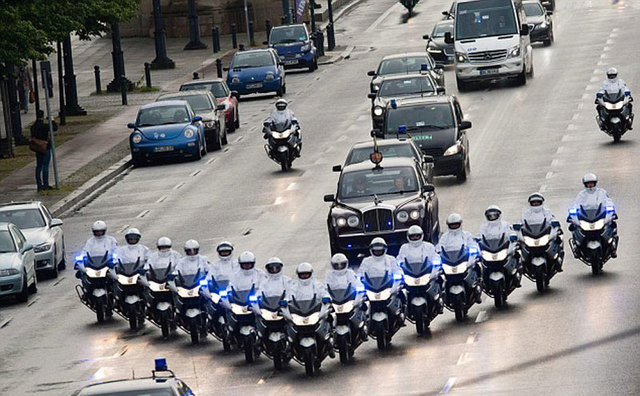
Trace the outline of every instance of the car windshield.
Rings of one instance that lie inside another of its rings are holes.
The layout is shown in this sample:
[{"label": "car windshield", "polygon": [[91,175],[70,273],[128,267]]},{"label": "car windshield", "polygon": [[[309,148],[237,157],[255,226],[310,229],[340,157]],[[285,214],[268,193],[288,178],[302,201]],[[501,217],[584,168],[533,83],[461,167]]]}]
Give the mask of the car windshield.
[{"label": "car windshield", "polygon": [[386,132],[394,134],[398,131],[398,127],[402,125],[406,126],[406,131],[409,132],[422,129],[430,129],[434,130],[445,129],[454,127],[454,123],[452,111],[448,103],[435,103],[437,104],[406,106],[387,110],[387,123]]},{"label": "car windshield", "polygon": [[451,32],[451,34],[453,30],[453,26],[450,22],[445,24],[440,24],[435,26],[431,36],[434,38],[439,38],[444,37],[446,32]]},{"label": "car windshield", "polygon": [[492,36],[511,35],[518,34],[518,29],[515,18],[513,7],[512,0],[481,0],[477,1],[459,3],[455,20],[456,26],[455,39],[460,40],[473,39]]},{"label": "car windshield", "polygon": [[383,60],[379,66],[377,74],[381,76],[393,74],[409,73],[414,72],[419,72],[424,64],[430,69],[431,65],[427,56],[421,56],[398,58]]},{"label": "car windshield", "polygon": [[199,94],[198,95],[180,96],[169,96],[158,99],[158,101],[179,100],[186,100],[191,107],[193,111],[197,112],[202,111],[209,111],[213,109],[213,106],[209,99],[207,95]]},{"label": "car windshield", "polygon": [[158,106],[139,110],[136,125],[141,127],[181,123],[188,123],[190,119],[186,106],[180,105],[169,105],[165,106]]},{"label": "car windshield", "polygon": [[5,222],[12,223],[20,229],[40,228],[46,225],[45,221],[41,213],[38,209],[22,209],[18,210],[6,210],[0,212],[0,222]]},{"label": "car windshield", "polygon": [[[399,144],[379,146],[377,150],[382,153],[384,158],[402,157],[405,158],[414,158],[419,159],[417,156],[416,151],[412,149],[410,144]],[[354,148],[350,153],[346,161],[346,165],[368,161],[373,150],[373,147],[364,147],[360,148]]]},{"label": "car windshield", "polygon": [[426,92],[434,92],[435,89],[428,77],[415,77],[413,78],[407,78],[382,81],[379,92],[379,96],[384,97],[418,94]]},{"label": "car windshield", "polygon": [[390,167],[349,172],[342,175],[339,185],[339,198],[344,199],[348,199],[366,197],[375,195],[380,196],[390,194],[397,194],[418,191],[417,179],[413,168],[409,167]]},{"label": "car windshield", "polygon": [[525,3],[523,5],[526,17],[540,16],[544,15],[543,14],[543,9],[541,5],[537,3]]},{"label": "car windshield", "polygon": [[228,91],[222,82],[212,82],[208,83],[192,84],[182,86],[179,91],[202,90],[209,90],[217,98],[223,98],[229,96],[229,92]]},{"label": "car windshield", "polygon": [[308,40],[308,36],[303,26],[290,26],[289,27],[277,28],[272,29],[270,35],[269,39],[269,43],[273,45],[276,44],[287,43],[304,42]]},{"label": "car windshield", "polygon": [[251,68],[269,66],[273,66],[274,62],[273,58],[270,52],[261,51],[259,52],[237,53],[233,59],[231,67],[234,68]]},{"label": "car windshield", "polygon": [[16,248],[12,238],[8,230],[0,230],[0,253],[3,253],[16,252]]}]

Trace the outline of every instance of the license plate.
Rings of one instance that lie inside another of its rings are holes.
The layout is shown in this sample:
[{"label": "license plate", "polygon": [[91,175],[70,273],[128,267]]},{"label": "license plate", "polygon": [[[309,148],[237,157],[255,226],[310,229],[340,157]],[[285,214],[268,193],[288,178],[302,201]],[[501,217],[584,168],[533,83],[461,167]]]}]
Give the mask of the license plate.
[{"label": "license plate", "polygon": [[172,146],[156,146],[154,149],[155,152],[169,152],[174,150],[174,147]]},{"label": "license plate", "polygon": [[248,89],[253,89],[262,88],[263,86],[263,84],[261,83],[250,83],[246,85],[247,90]]},{"label": "license plate", "polygon": [[488,75],[497,74],[499,70],[498,68],[494,68],[490,69],[484,69],[480,70],[480,75]]},{"label": "license plate", "polygon": [[298,64],[298,60],[285,60],[284,63],[286,65],[293,65]]}]

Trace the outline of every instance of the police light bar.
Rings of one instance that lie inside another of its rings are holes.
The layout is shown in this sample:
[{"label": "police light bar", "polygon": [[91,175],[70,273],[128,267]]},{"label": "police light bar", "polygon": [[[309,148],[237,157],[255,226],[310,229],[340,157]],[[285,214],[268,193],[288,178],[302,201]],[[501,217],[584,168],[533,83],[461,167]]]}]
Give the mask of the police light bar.
[{"label": "police light bar", "polygon": [[254,294],[253,294],[249,296],[249,300],[250,302],[254,302],[254,303],[258,301],[258,296]]},{"label": "police light bar", "polygon": [[228,295],[228,291],[225,289],[222,290],[221,289],[219,293],[220,297],[227,297]]},{"label": "police light bar", "polygon": [[204,279],[200,280],[199,284],[201,285],[199,286],[208,286],[208,282],[207,279]]},{"label": "police light bar", "polygon": [[440,258],[441,257],[437,257],[432,260],[432,265],[435,266],[441,266],[442,262]]},{"label": "police light bar", "polygon": [[399,126],[398,127],[398,132],[400,133],[404,133],[402,134],[406,133],[407,128],[406,125],[401,125]]},{"label": "police light bar", "polygon": [[365,288],[364,285],[358,285],[356,288],[356,292],[359,293],[363,293],[365,292]]},{"label": "police light bar", "polygon": [[401,280],[403,279],[403,275],[399,273],[395,273],[394,275],[393,273],[393,280]]},{"label": "police light bar", "polygon": [[419,70],[424,71],[428,71],[429,69],[429,65],[427,64],[421,64],[421,69]]},{"label": "police light bar", "polygon": [[572,215],[577,215],[578,211],[577,208],[570,208],[569,210],[569,214]]},{"label": "police light bar", "polygon": [[606,206],[606,211],[607,213],[611,213],[615,212],[615,207],[613,206]]},{"label": "police light bar", "polygon": [[166,358],[159,358],[155,359],[155,370],[158,371],[165,371],[168,369],[167,365]]},{"label": "police light bar", "polygon": [[393,98],[390,102],[391,107],[394,109],[398,108],[397,107],[397,101],[394,99]]},{"label": "police light bar", "polygon": [[469,248],[469,254],[472,255],[477,255],[478,253],[478,249],[473,247]]}]

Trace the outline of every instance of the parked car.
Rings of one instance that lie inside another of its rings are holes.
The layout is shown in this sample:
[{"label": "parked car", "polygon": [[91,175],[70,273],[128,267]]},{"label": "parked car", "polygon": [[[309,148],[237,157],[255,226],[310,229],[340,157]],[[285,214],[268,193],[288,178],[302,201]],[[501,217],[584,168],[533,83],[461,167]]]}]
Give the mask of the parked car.
[{"label": "parked car", "polygon": [[139,111],[135,123],[129,123],[128,127],[133,130],[130,135],[130,146],[132,158],[134,165],[138,166],[152,160],[158,160],[168,158],[193,158],[198,160],[207,153],[202,118],[196,115],[187,101],[181,100],[177,101],[168,101],[156,102],[142,106]]},{"label": "parked car", "polygon": [[433,58],[437,65],[453,64],[455,60],[455,52],[454,45],[450,43],[446,43],[444,39],[446,32],[453,34],[453,21],[449,19],[436,23],[430,36],[427,34],[423,35],[423,39],[427,40],[426,50]]},{"label": "parked car", "polygon": [[219,104],[224,104],[226,117],[225,120],[229,134],[233,132],[240,127],[238,97],[238,91],[231,91],[227,85],[225,80],[220,78],[215,79],[203,80],[198,80],[182,84],[179,90],[181,91],[194,90],[199,90],[203,89],[208,90],[213,94]]},{"label": "parked car", "polygon": [[292,24],[273,27],[270,33],[268,42],[264,42],[276,50],[286,69],[293,68],[307,68],[312,72],[318,68],[317,59],[317,52],[308,32],[305,24]]},{"label": "parked car", "polygon": [[554,40],[553,23],[551,16],[553,11],[545,9],[542,5],[539,0],[527,0],[522,3],[529,27],[530,34],[529,32],[531,42],[542,42],[546,47],[552,44]]},{"label": "parked car", "polygon": [[277,96],[283,96],[286,92],[286,85],[284,65],[278,56],[276,50],[271,48],[267,49],[259,49],[246,51],[236,52],[231,61],[227,77],[227,84],[231,89],[236,91],[241,95],[256,93],[266,93],[275,92]]},{"label": "parked car", "polygon": [[65,268],[65,252],[64,233],[61,227],[63,223],[60,219],[53,218],[49,211],[43,203],[38,201],[32,202],[14,202],[0,205],[0,222],[5,222],[12,223],[19,228],[28,241],[34,248],[36,264],[36,270],[39,272],[48,273],[54,277],[57,277],[60,270]]},{"label": "parked car", "polygon": [[2,222],[0,225],[0,296],[6,296],[11,295],[16,296],[17,300],[21,302],[26,302],[30,293],[37,293],[37,279],[35,265],[35,256],[33,247],[27,240],[18,227],[11,223]]},{"label": "parked car", "polygon": [[383,77],[392,75],[407,74],[412,74],[420,72],[425,72],[431,75],[431,76],[441,88],[445,88],[445,81],[444,70],[436,65],[434,60],[429,53],[416,52],[414,53],[404,53],[385,56],[379,64],[377,69],[369,71],[367,74],[372,77],[370,85],[370,90],[373,94],[379,89]]},{"label": "parked car", "polygon": [[185,91],[174,93],[164,94],[157,98],[156,101],[181,100],[186,100],[189,104],[196,115],[201,117],[204,125],[204,131],[207,151],[220,150],[222,146],[227,144],[227,130],[225,112],[226,108],[224,104],[218,104],[214,96],[207,90],[202,90],[198,91]]}]

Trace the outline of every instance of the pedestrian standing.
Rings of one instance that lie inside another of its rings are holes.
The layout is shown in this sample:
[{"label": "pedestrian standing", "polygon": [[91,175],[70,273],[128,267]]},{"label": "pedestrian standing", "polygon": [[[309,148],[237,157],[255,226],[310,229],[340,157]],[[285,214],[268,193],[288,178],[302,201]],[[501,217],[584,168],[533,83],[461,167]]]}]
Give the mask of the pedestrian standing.
[{"label": "pedestrian standing", "polygon": [[[30,149],[36,153],[36,169],[35,174],[38,191],[46,190],[50,190],[53,188],[49,186],[49,165],[51,157],[51,142],[49,134],[49,128],[48,121],[45,122],[43,110],[39,110],[37,113],[37,118],[31,128],[31,132]],[[58,127],[54,120],[52,121],[53,131],[56,131]]]},{"label": "pedestrian standing", "polygon": [[18,93],[21,110],[25,115],[28,111],[29,103],[35,103],[35,92],[33,91],[33,87],[30,74],[31,70],[29,66],[19,69]]}]

